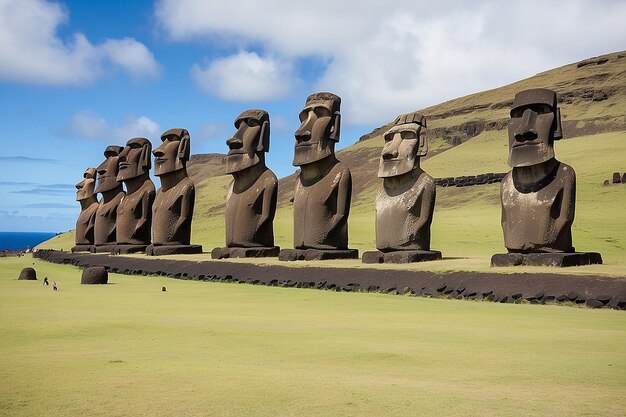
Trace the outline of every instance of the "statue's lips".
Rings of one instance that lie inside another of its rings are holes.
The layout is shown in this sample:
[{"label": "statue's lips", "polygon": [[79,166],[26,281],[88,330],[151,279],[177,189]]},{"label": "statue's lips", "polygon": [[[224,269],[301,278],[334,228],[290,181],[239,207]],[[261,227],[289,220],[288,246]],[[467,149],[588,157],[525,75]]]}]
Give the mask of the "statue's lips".
[{"label": "statue's lips", "polygon": [[230,149],[227,155],[229,156],[234,155],[241,155],[246,153],[246,152],[240,149]]},{"label": "statue's lips", "polygon": [[540,145],[541,142],[537,141],[524,141],[522,142],[517,142],[511,147],[515,148],[529,146],[536,146]]},{"label": "statue's lips", "polygon": [[304,142],[299,142],[301,143],[297,143],[295,147],[298,148],[302,147],[303,148],[311,147],[317,144],[318,143]]},{"label": "statue's lips", "polygon": [[131,166],[131,163],[125,162],[120,162],[119,164],[119,168],[120,170],[125,169]]},{"label": "statue's lips", "polygon": [[164,162],[168,160],[165,158],[163,158],[159,157],[154,160],[155,164],[159,164]]}]

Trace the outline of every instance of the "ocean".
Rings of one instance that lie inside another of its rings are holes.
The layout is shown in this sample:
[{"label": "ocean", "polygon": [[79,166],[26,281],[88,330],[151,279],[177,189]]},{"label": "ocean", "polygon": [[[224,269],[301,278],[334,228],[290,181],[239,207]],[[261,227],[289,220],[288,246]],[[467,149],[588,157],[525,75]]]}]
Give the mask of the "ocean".
[{"label": "ocean", "polygon": [[0,232],[0,250],[20,250],[33,247],[42,242],[47,240],[56,235],[56,233],[48,232]]}]

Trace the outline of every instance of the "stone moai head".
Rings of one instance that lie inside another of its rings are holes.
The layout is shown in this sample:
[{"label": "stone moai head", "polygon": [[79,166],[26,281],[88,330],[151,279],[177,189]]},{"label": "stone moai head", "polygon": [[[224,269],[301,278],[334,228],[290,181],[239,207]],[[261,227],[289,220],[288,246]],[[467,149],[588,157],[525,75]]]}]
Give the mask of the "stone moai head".
[{"label": "stone moai head", "polygon": [[162,134],[161,139],[163,143],[152,152],[155,157],[155,164],[154,175],[159,176],[185,169],[190,156],[190,138],[189,133],[186,129],[178,128],[168,130]]},{"label": "stone moai head", "polygon": [[95,168],[87,168],[83,175],[83,180],[76,184],[75,187],[77,190],[76,197],[76,201],[86,200],[92,198],[95,192],[95,185],[97,173]]},{"label": "stone moai head", "polygon": [[309,164],[323,159],[333,154],[335,143],[339,141],[341,120],[340,109],[341,99],[337,95],[326,92],[314,93],[308,97],[304,108],[299,115],[301,125],[295,133],[296,142],[293,166],[299,166]]},{"label": "stone moai head", "polygon": [[553,141],[562,138],[562,132],[560,114],[560,110],[557,106],[557,97],[555,92],[547,89],[529,89],[516,94],[510,114],[511,118],[508,129],[509,135],[509,155],[507,163],[512,167],[524,167],[539,164],[554,158]]},{"label": "stone moai head", "polygon": [[100,193],[113,190],[121,186],[121,184],[117,179],[119,167],[119,156],[123,149],[121,146],[109,145],[104,152],[105,160],[96,168],[98,176],[97,177],[97,186],[95,192]]},{"label": "stone moai head", "polygon": [[132,179],[143,175],[149,173],[151,166],[151,156],[152,146],[150,141],[145,138],[135,138],[128,140],[118,159],[119,169],[117,180],[120,181]]},{"label": "stone moai head", "polygon": [[269,151],[270,129],[270,124],[269,115],[266,111],[260,110],[246,110],[238,116],[234,123],[234,125],[237,130],[233,136],[226,141],[229,151],[226,158],[226,172],[230,174],[244,170],[260,163],[264,164],[265,160],[265,153]]},{"label": "stone moai head", "polygon": [[423,115],[416,113],[409,113],[398,117],[395,122],[394,126],[383,134],[385,142],[381,155],[379,165],[378,178],[384,178],[398,176],[409,172],[419,167],[419,158],[426,155],[428,150],[427,142],[426,138],[420,135],[422,130],[426,128],[426,120]]}]

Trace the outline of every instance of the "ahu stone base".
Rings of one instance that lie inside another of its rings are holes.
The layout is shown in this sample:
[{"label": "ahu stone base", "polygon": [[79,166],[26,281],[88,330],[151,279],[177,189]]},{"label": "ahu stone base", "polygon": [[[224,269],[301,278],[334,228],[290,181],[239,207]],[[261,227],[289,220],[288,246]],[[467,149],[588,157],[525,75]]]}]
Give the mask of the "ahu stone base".
[{"label": "ahu stone base", "polygon": [[202,245],[157,245],[149,245],[146,249],[145,254],[151,256],[161,256],[165,255],[186,254],[202,254]]},{"label": "ahu stone base", "polygon": [[313,249],[282,249],[279,254],[279,261],[294,261],[303,260],[307,261],[318,260],[355,259],[358,259],[358,250],[356,249],[335,250]]},{"label": "ahu stone base", "polygon": [[491,267],[528,266],[541,266],[566,267],[586,265],[603,263],[601,254],[596,252],[574,252],[570,253],[518,253],[496,254],[491,257]]},{"label": "ahu stone base", "polygon": [[442,255],[440,251],[410,250],[404,251],[394,251],[390,252],[374,251],[368,251],[363,253],[362,258],[362,263],[409,263],[429,261],[440,260],[442,259]]},{"label": "ahu stone base", "polygon": [[77,245],[73,247],[72,247],[71,251],[72,253],[81,252],[94,252],[94,245]]},{"label": "ahu stone base", "polygon": [[212,259],[241,258],[278,257],[280,252],[280,247],[276,246],[271,247],[218,247],[213,249],[211,253]]},{"label": "ahu stone base", "polygon": [[96,246],[96,253],[109,252],[114,255],[122,255],[128,253],[144,253],[149,245],[107,245],[105,246]]}]

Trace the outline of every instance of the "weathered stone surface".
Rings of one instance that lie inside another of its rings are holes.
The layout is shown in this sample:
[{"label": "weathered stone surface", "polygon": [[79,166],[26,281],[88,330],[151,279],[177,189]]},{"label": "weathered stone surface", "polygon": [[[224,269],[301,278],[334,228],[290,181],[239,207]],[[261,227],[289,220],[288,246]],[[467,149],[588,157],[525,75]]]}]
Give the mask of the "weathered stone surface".
[{"label": "weathered stone surface", "polygon": [[97,200],[97,196],[95,192],[95,186],[97,173],[95,168],[87,168],[83,175],[83,180],[76,184],[75,187],[77,189],[76,200],[80,203],[81,211],[76,223],[75,236],[75,247],[76,251],[86,251],[82,247],[94,245],[94,231],[96,215],[99,205]]},{"label": "weathered stone surface", "polygon": [[89,267],[84,269],[82,273],[81,280],[81,284],[108,284],[108,273],[105,267],[95,266],[93,267]]},{"label": "weathered stone surface", "polygon": [[600,301],[595,299],[587,299],[586,301],[586,305],[591,308],[602,308],[604,305],[605,304]]},{"label": "weathered stone surface", "polygon": [[442,258],[441,252],[437,251],[423,250],[408,250],[404,251],[393,251],[389,252],[373,251],[364,252],[362,258],[362,263],[408,263],[430,261],[443,259]]},{"label": "weathered stone surface", "polygon": [[514,169],[505,176],[501,184],[502,224],[505,246],[511,256],[496,255],[492,256],[492,266],[535,265],[570,266],[602,262],[600,254],[580,253],[575,255],[572,243],[571,226],[574,220],[576,175],[571,167],[555,159],[553,142],[562,138],[561,120],[555,92],[547,89],[532,89],[519,92],[515,97],[509,127],[509,155],[507,163]]},{"label": "weathered stone surface", "polygon": [[534,266],[568,267],[575,266],[595,264],[602,264],[602,258],[600,254],[595,252],[575,252],[571,253],[518,253],[496,254],[491,257],[491,267],[500,267],[519,266],[523,265]]},{"label": "weathered stone surface", "polygon": [[[226,141],[229,149],[226,159],[226,171],[234,177],[227,192],[225,214],[226,246],[230,248],[248,248],[261,247],[270,248],[274,247],[273,222],[276,210],[278,181],[275,175],[265,164],[265,153],[269,151],[270,139],[270,123],[269,114],[262,110],[248,110],[240,114],[235,121],[236,133]],[[278,256],[276,255],[262,255],[266,251],[248,252],[253,256]],[[245,257],[245,251],[239,251],[239,257]]]},{"label": "weathered stone surface", "polygon": [[[345,257],[347,253],[353,253],[348,248],[348,224],[352,187],[352,181],[350,171],[346,165],[337,160],[335,153],[335,143],[339,142],[341,121],[340,108],[341,99],[333,93],[314,93],[308,97],[304,108],[300,114],[301,125],[295,133],[296,140],[293,165],[301,168],[296,180],[293,209],[294,219],[294,248],[299,251],[313,249],[319,252],[310,252],[311,259],[337,259],[332,256]],[[283,255],[284,259],[293,255]]]},{"label": "weathered stone surface", "polygon": [[[191,228],[195,198],[195,187],[193,182],[187,175],[186,164],[189,159],[190,151],[190,141],[189,132],[185,129],[176,128],[165,131],[161,137],[162,144],[152,152],[155,157],[155,175],[161,179],[161,188],[157,191],[153,207],[152,234],[152,244],[145,250],[148,254],[202,253],[201,245],[190,245]],[[181,246],[177,250],[175,246]]]},{"label": "weathered stone surface", "polygon": [[[435,183],[433,178],[420,168],[420,157],[427,155],[427,140],[420,134],[426,127],[426,118],[417,112],[398,116],[394,125],[383,135],[385,142],[380,155],[378,177],[383,179],[382,187],[376,196],[376,248],[383,252],[412,251],[430,251],[430,229],[435,203]],[[385,257],[385,262],[411,262],[400,255]]]},{"label": "weathered stone surface", "polygon": [[154,245],[149,245],[146,249],[146,255],[153,256],[173,255],[178,254],[198,254],[202,253],[202,245],[162,245],[158,246]]},{"label": "weathered stone surface", "polygon": [[33,267],[27,267],[22,269],[18,277],[18,280],[37,280],[37,276],[36,271]]},{"label": "weathered stone surface", "polygon": [[126,187],[126,194],[118,206],[116,224],[117,234],[116,243],[125,246],[132,245],[143,246],[144,250],[151,242],[152,210],[155,197],[155,187],[150,178],[152,144],[147,138],[134,138],[127,141],[126,145],[118,157],[119,165],[117,180],[123,182]]},{"label": "weathered stone surface", "polygon": [[95,249],[94,245],[77,245],[73,247],[72,247],[71,251],[72,253],[81,252],[95,252]]},{"label": "weathered stone surface", "polygon": [[280,247],[276,246],[271,247],[251,247],[247,248],[241,247],[222,247],[214,248],[211,253],[212,259],[242,258],[276,257],[279,257]]},{"label": "weathered stone surface", "polygon": [[612,178],[612,182],[613,184],[617,184],[621,183],[621,176],[619,172],[614,172]]},{"label": "weathered stone surface", "polygon": [[284,261],[291,261],[304,260],[308,261],[317,260],[352,259],[358,259],[358,249],[334,250],[304,249],[282,249],[279,254],[279,260]]},{"label": "weathered stone surface", "polygon": [[141,253],[145,253],[146,249],[147,249],[148,245],[144,245],[130,244],[126,245],[120,244],[112,246],[110,252],[113,254],[124,254]]},{"label": "weathered stone surface", "polygon": [[110,245],[116,243],[117,239],[117,231],[116,227],[117,213],[117,209],[125,194],[123,190],[122,184],[117,178],[119,167],[119,155],[123,149],[121,146],[109,145],[104,152],[105,159],[97,168],[98,177],[95,192],[101,194],[102,198],[96,211],[94,230],[94,242],[96,246]]}]

